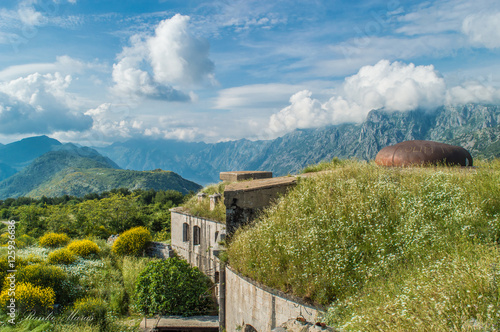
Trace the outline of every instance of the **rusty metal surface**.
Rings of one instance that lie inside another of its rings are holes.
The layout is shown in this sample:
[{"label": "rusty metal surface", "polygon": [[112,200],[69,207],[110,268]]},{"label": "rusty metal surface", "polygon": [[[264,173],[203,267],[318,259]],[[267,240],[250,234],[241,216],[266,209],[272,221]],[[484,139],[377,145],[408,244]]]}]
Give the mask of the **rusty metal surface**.
[{"label": "rusty metal surface", "polygon": [[379,165],[391,166],[429,165],[444,164],[450,165],[473,166],[473,161],[472,157],[468,151],[461,147],[431,141],[415,140],[402,142],[392,146],[388,146],[380,150],[374,161]]}]

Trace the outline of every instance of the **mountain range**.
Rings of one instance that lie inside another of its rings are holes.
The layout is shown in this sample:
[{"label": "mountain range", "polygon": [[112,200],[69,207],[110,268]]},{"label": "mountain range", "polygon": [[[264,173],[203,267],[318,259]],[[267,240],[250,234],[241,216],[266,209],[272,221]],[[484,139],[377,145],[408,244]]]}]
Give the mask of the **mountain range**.
[{"label": "mountain range", "polygon": [[275,139],[252,141],[245,139],[210,144],[201,142],[196,143],[148,138],[133,139],[103,147],[81,147],[71,143],[64,144],[46,136],[32,137],[16,142],[0,146],[0,189],[0,198],[24,196],[55,196],[65,194],[80,196],[90,192],[97,192],[120,187],[134,188],[173,189],[183,192],[196,191],[199,187],[195,182],[203,184],[218,182],[219,172],[238,170],[262,170],[271,171],[277,176],[294,173],[308,165],[336,157],[372,160],[381,148],[407,140],[432,140],[462,146],[470,151],[474,158],[500,158],[500,106],[471,104],[457,106],[444,106],[431,111],[416,110],[407,112],[388,112],[384,110],[372,110],[363,123],[349,123],[313,129],[300,129]]},{"label": "mountain range", "polygon": [[350,123],[313,129],[300,129],[273,140],[250,141],[245,139],[212,144],[200,143],[189,143],[170,140],[136,139],[116,143],[96,150],[113,160],[123,168],[141,170],[155,168],[169,169],[189,179],[202,184],[218,181],[218,174],[222,171],[245,170],[261,170],[272,171],[277,176],[297,172],[308,165],[336,157],[372,160],[381,148],[407,140],[432,140],[462,146],[470,151],[474,158],[489,158],[500,157],[500,106],[469,104],[457,106],[444,106],[431,111],[416,110],[407,112],[389,112],[382,110],[372,110],[361,124]]}]

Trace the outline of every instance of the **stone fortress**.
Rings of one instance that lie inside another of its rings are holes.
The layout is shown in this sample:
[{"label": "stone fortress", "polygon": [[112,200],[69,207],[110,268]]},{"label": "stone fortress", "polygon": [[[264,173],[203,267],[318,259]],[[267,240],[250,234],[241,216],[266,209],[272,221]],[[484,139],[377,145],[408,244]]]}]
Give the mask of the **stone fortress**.
[{"label": "stone fortress", "polygon": [[[209,276],[216,285],[214,293],[219,305],[219,331],[292,331],[335,330],[318,323],[323,313],[322,308],[317,308],[307,304],[303,300],[267,287],[239,274],[218,258],[224,250],[220,243],[231,237],[238,228],[253,221],[261,210],[267,207],[276,199],[295,186],[299,177],[315,176],[313,173],[273,178],[271,172],[255,171],[220,172],[220,180],[229,182],[224,191],[224,203],[226,210],[226,222],[223,223],[191,215],[180,208],[171,208],[171,248],[180,256]],[[465,166],[472,166],[472,157],[465,149],[441,143],[426,141],[408,141],[384,148],[380,151],[375,160],[378,165],[400,167],[429,164],[445,164]],[[222,199],[222,195],[216,194],[209,197],[200,193],[197,200],[210,199],[211,210]]]}]

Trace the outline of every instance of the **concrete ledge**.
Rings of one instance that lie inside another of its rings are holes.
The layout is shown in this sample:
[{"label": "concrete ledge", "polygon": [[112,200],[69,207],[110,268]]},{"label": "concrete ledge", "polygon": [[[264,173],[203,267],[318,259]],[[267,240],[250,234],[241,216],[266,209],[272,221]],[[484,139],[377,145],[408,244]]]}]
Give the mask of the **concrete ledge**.
[{"label": "concrete ledge", "polygon": [[225,192],[246,191],[260,190],[283,186],[288,186],[295,185],[296,181],[296,177],[290,176],[288,177],[280,177],[268,179],[262,179],[242,182],[232,183],[225,187]]},{"label": "concrete ledge", "polygon": [[230,172],[221,172],[220,175],[220,181],[234,182],[255,179],[253,180],[259,179],[272,178],[272,172],[264,171],[234,171]]},{"label": "concrete ledge", "polygon": [[140,325],[141,330],[145,332],[153,331],[207,331],[207,332],[219,330],[219,323],[218,316],[196,316],[190,317],[168,316],[164,317],[143,319]]}]

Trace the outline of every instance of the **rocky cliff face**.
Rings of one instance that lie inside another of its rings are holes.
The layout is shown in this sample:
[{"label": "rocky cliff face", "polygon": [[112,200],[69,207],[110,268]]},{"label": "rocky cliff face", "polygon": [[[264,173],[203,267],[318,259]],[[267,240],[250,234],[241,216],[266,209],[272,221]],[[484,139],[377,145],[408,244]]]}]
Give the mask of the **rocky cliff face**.
[{"label": "rocky cliff face", "polygon": [[273,140],[263,141],[254,141],[242,140],[212,144],[169,141],[151,141],[118,143],[99,151],[118,163],[121,167],[142,170],[158,168],[172,170],[191,180],[204,184],[218,181],[218,173],[222,171],[245,170],[271,170],[278,176],[297,172],[305,166],[336,157],[343,158],[373,159],[381,148],[407,140],[433,140],[446,143],[460,145],[468,149],[474,157],[500,157],[500,107],[495,105],[482,105],[471,104],[458,106],[442,106],[433,111],[387,112],[383,110],[372,110],[364,122],[338,125],[314,129],[301,129]]}]

